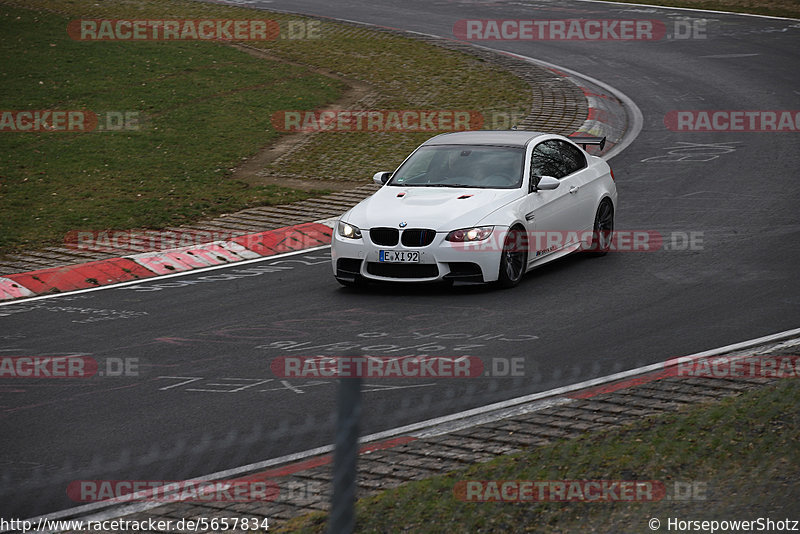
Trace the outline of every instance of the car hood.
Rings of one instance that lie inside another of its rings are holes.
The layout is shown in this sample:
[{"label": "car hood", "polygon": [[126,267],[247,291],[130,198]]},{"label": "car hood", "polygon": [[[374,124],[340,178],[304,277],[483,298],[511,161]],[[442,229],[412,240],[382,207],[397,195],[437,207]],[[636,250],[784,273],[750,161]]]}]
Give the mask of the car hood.
[{"label": "car hood", "polygon": [[406,223],[408,228],[428,228],[442,232],[479,225],[485,217],[521,195],[521,189],[493,189],[430,187],[400,187],[384,186],[372,196],[360,203],[343,216],[344,220],[363,229],[369,229],[377,227],[389,227],[398,228],[401,223]]}]

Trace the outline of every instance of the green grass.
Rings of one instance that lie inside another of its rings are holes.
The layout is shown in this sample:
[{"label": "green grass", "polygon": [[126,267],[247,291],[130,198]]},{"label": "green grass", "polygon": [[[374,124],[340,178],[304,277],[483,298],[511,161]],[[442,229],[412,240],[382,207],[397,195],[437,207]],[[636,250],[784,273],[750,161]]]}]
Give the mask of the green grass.
[{"label": "green grass", "polygon": [[57,241],[70,229],[156,227],[183,222],[252,205],[291,201],[305,195],[277,186],[255,187],[225,179],[233,166],[278,136],[270,127],[270,114],[290,106],[305,109],[337,99],[344,84],[296,66],[254,58],[230,47],[200,42],[103,42],[87,43],[70,40],[65,31],[68,17],[1,6],[0,11],[0,52],[6,59],[0,77],[4,89],[1,108],[9,110],[80,109],[137,113],[141,123],[136,131],[97,131],[89,133],[0,133],[0,221],[0,251]]},{"label": "green grass", "polygon": [[[646,532],[649,517],[660,517],[664,529],[667,517],[686,519],[755,519],[769,513],[776,520],[787,512],[800,512],[796,497],[800,488],[800,413],[800,385],[795,381],[790,380],[714,404],[698,406],[679,414],[648,419],[623,429],[587,435],[581,439],[567,440],[427,480],[411,483],[357,502],[357,532],[375,532]],[[671,500],[631,503],[465,503],[453,497],[454,484],[464,480],[574,480],[578,479],[653,480],[664,482],[669,495],[674,495],[675,482],[696,484],[704,500],[691,501]],[[317,513],[293,520],[280,531],[303,532],[324,532],[326,515]]]},{"label": "green grass", "polygon": [[61,243],[67,231],[173,226],[253,206],[289,202],[307,197],[308,193],[280,187],[285,177],[364,184],[376,169],[393,168],[429,134],[319,134],[267,167],[254,179],[231,179],[234,167],[285,135],[274,130],[269,119],[275,111],[315,109],[340,98],[349,79],[369,84],[370,94],[359,109],[467,109],[488,112],[527,109],[530,90],[526,83],[505,71],[471,57],[393,35],[326,22],[321,25],[320,38],[247,43],[268,52],[277,61],[254,56],[226,45],[207,42],[78,42],[67,37],[66,23],[77,18],[272,18],[284,24],[299,17],[189,1],[123,0],[98,2],[91,0],[40,0],[33,11],[23,2],[0,4],[0,53],[7,59],[0,70],[0,110],[49,109],[136,112],[142,123],[138,131],[107,131],[88,133],[0,133],[0,254]]},{"label": "green grass", "polygon": [[765,1],[759,0],[661,0],[655,1],[621,0],[614,1],[625,3],[640,3],[676,7],[746,13],[780,17],[800,18],[800,0],[769,0]]}]

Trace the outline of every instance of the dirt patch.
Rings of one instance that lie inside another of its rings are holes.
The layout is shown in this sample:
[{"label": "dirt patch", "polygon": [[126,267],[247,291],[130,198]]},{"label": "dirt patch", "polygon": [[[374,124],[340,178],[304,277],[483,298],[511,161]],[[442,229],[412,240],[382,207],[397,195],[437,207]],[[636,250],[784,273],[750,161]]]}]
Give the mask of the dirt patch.
[{"label": "dirt patch", "polygon": [[[249,158],[233,170],[231,178],[253,185],[278,185],[306,191],[318,189],[345,190],[354,188],[353,182],[342,182],[325,179],[282,178],[266,175],[261,172],[266,166],[280,158],[298,149],[317,133],[311,132],[286,133],[276,141],[260,149],[258,153]],[[255,57],[303,67],[312,72],[334,79],[347,85],[347,89],[339,100],[318,111],[332,111],[353,108],[359,103],[377,96],[376,89],[364,82],[343,77],[329,70],[289,61],[260,49],[239,43],[229,45]]]}]

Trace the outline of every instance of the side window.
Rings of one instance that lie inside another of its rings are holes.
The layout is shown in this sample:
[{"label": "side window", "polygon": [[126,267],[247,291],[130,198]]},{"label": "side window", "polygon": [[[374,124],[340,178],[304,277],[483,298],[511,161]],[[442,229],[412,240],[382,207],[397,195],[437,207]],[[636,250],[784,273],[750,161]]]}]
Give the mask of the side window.
[{"label": "side window", "polygon": [[558,140],[561,155],[565,163],[566,169],[566,176],[586,167],[587,163],[584,154],[576,147],[566,141]]},{"label": "side window", "polygon": [[567,166],[561,154],[560,148],[557,140],[548,140],[540,143],[534,148],[531,158],[531,166],[530,173],[532,178],[535,177],[550,176],[559,179],[567,175]]}]

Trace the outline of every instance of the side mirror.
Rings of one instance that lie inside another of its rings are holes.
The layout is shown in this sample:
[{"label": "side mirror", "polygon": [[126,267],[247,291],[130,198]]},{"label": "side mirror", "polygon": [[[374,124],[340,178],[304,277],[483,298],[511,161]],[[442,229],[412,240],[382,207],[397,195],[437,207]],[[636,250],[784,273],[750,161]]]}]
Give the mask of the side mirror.
[{"label": "side mirror", "polygon": [[531,191],[534,192],[541,190],[553,190],[559,187],[561,181],[551,176],[542,176],[536,185],[532,185]]},{"label": "side mirror", "polygon": [[392,172],[387,172],[379,172],[374,174],[373,178],[373,182],[378,185],[383,185],[388,181],[392,174]]}]

